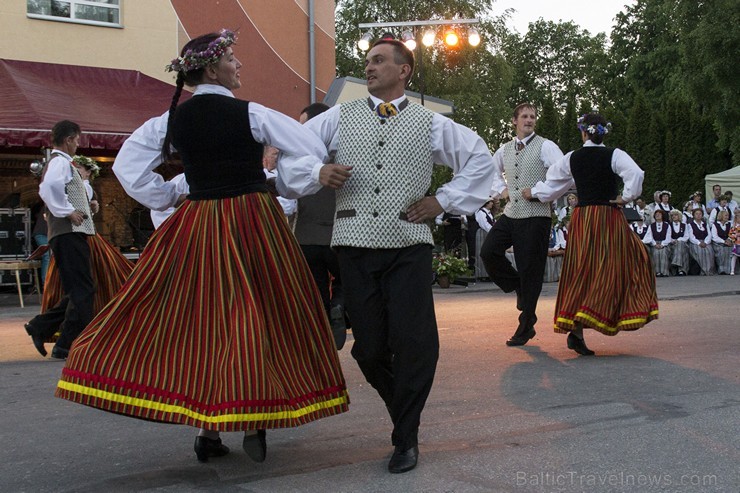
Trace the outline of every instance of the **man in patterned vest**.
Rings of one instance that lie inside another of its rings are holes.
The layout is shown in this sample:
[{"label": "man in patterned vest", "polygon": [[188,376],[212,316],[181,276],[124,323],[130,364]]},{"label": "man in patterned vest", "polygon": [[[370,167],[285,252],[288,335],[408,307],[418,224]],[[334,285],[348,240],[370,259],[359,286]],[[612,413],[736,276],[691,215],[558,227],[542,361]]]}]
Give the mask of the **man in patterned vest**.
[{"label": "man in patterned vest", "polygon": [[46,357],[44,341],[61,328],[61,334],[52,350],[51,357],[65,360],[74,340],[92,319],[95,289],[90,266],[90,250],[86,238],[95,234],[92,216],[95,211],[91,210],[83,180],[76,168],[72,164],[72,157],[78,148],[81,131],[79,125],[66,119],[55,124],[52,130],[53,148],[50,161],[45,167],[38,193],[46,205],[49,243],[59,270],[60,279],[65,296],[50,310],[33,318],[25,327],[39,353]]},{"label": "man in patterned vest", "polygon": [[[471,130],[408,100],[405,95],[405,88],[413,72],[413,53],[397,40],[380,39],[367,54],[365,70],[370,97],[340,104],[308,121],[306,125],[324,141],[329,152],[336,151],[335,163],[327,164],[286,159],[280,163],[277,187],[280,193],[297,195],[315,192],[322,185],[336,189],[336,209],[332,243],[338,254],[346,305],[355,339],[352,354],[369,383],[376,389],[387,406],[393,423],[392,442],[395,448],[388,466],[389,472],[400,473],[413,469],[417,465],[420,417],[433,382],[439,351],[439,344],[431,286],[432,236],[428,222],[444,211],[459,214],[471,214],[487,200],[492,174],[492,157],[484,141]],[[453,168],[455,178],[438,189],[435,196],[428,196],[434,162]]]},{"label": "man in patterned vest", "polygon": [[[517,106],[514,110],[512,121],[516,134],[515,138],[498,149],[494,155],[494,176],[491,195],[509,199],[503,214],[489,232],[481,249],[480,256],[491,280],[505,292],[517,292],[517,309],[521,311],[518,326],[513,336],[505,343],[509,346],[522,346],[535,336],[536,308],[543,284],[551,222],[551,208],[549,203],[531,202],[523,199],[521,191],[545,180],[547,168],[563,158],[563,154],[555,143],[534,133],[537,116],[536,108],[531,104],[525,103]],[[513,246],[516,270],[505,256],[507,249]]]}]

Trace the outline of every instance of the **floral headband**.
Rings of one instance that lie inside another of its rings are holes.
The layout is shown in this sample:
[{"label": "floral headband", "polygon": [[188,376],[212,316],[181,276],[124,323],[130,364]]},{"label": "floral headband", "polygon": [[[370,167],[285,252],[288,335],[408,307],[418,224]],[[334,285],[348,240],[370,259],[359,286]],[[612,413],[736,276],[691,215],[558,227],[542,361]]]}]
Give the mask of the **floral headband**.
[{"label": "floral headband", "polygon": [[577,122],[577,126],[579,130],[586,132],[592,135],[604,135],[608,134],[612,126],[611,122],[607,123],[605,126],[600,124],[594,125],[595,124],[585,125],[584,122],[586,116],[585,114],[578,118]]},{"label": "floral headband", "polygon": [[187,50],[183,55],[172,60],[170,64],[165,67],[166,71],[171,72],[175,71],[182,72],[187,72],[203,68],[212,63],[216,63],[225,52],[227,47],[235,43],[236,39],[236,34],[232,31],[226,29],[222,29],[218,38],[208,44],[207,48],[201,51]]},{"label": "floral headband", "polygon": [[72,160],[74,163],[85,168],[90,171],[91,178],[94,178],[98,176],[100,172],[100,167],[96,161],[92,159],[82,155],[77,155],[72,158]]}]

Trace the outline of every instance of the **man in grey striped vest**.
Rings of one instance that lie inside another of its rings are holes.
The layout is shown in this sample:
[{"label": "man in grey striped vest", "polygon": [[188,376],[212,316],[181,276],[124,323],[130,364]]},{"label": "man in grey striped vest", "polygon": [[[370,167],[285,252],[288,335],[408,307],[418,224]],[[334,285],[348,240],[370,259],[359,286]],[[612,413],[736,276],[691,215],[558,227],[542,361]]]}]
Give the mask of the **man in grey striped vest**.
[{"label": "man in grey striped vest", "polygon": [[[315,193],[322,185],[336,189],[336,211],[331,245],[337,250],[346,304],[355,340],[351,352],[367,380],[378,392],[388,409],[393,423],[392,442],[395,448],[387,467],[391,473],[402,473],[415,468],[418,457],[418,432],[421,414],[433,383],[439,351],[439,342],[431,287],[432,235],[428,222],[444,211],[456,214],[471,214],[487,200],[492,176],[492,157],[484,141],[471,130],[408,100],[405,95],[405,88],[413,72],[413,53],[397,40],[380,39],[367,54],[365,70],[370,97],[342,103],[308,121],[305,125],[324,141],[329,153],[336,151],[335,163],[285,159],[279,165],[277,188],[282,195]],[[434,162],[453,168],[454,179],[437,190],[435,196],[425,196],[430,186]]]},{"label": "man in grey striped vest", "polygon": [[[491,279],[505,292],[517,292],[517,309],[521,311],[518,326],[513,336],[505,343],[509,346],[522,346],[535,336],[536,308],[542,287],[546,263],[552,211],[549,203],[531,202],[523,199],[521,191],[545,179],[547,168],[563,158],[563,154],[556,144],[534,133],[537,116],[536,106],[525,102],[514,109],[512,121],[517,137],[499,148],[494,155],[494,177],[491,196],[509,198],[502,215],[489,232],[481,249],[480,256]],[[513,247],[516,270],[505,255],[509,247]]]},{"label": "man in grey striped vest", "polygon": [[38,193],[46,205],[49,243],[57,265],[64,296],[55,307],[33,318],[25,327],[39,353],[46,357],[44,341],[53,335],[60,327],[61,333],[51,353],[52,358],[65,359],[74,340],[92,319],[95,289],[90,266],[90,250],[86,238],[95,234],[91,208],[82,177],[72,163],[72,158],[79,145],[81,131],[78,124],[64,119],[56,124],[52,130],[53,149],[49,163],[45,167]]}]

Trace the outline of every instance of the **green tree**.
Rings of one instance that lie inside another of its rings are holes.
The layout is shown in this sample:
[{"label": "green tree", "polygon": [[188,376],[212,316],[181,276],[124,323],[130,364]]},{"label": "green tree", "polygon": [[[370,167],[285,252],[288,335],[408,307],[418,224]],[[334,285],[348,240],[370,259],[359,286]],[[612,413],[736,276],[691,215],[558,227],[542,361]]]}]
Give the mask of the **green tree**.
[{"label": "green tree", "polygon": [[536,129],[537,134],[551,140],[556,141],[559,133],[559,122],[558,113],[551,98],[547,98],[543,101],[537,122]]}]

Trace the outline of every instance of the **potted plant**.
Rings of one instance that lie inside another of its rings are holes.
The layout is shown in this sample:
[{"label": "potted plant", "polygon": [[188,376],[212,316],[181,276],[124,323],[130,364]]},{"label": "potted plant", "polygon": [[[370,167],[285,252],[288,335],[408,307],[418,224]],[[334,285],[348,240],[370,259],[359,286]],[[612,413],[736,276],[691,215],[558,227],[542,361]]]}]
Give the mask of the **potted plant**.
[{"label": "potted plant", "polygon": [[448,288],[456,278],[469,273],[467,261],[449,253],[440,253],[434,255],[432,261],[432,267],[437,279],[437,283],[443,288]]}]

